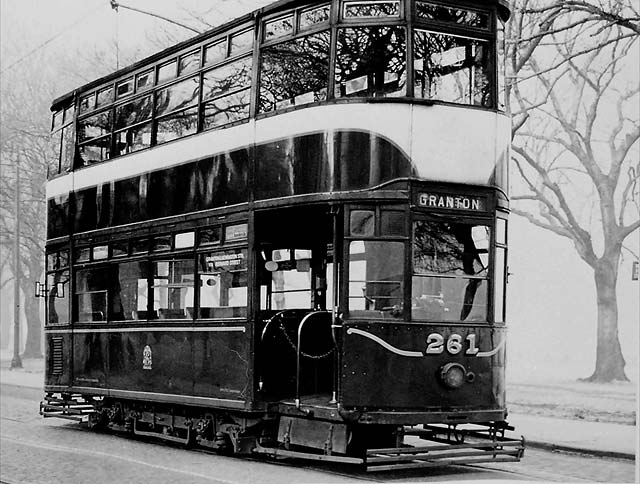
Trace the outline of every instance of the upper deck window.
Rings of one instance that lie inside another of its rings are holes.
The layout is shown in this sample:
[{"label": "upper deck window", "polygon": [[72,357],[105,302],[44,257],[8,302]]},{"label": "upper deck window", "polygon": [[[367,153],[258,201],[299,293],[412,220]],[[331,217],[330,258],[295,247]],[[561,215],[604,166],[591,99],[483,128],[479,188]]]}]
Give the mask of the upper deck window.
[{"label": "upper deck window", "polygon": [[113,102],[114,96],[114,90],[112,86],[102,89],[97,92],[96,103],[96,108],[104,106]]},{"label": "upper deck window", "polygon": [[125,97],[133,93],[134,89],[134,84],[133,77],[120,82],[116,84],[116,94],[117,98]]},{"label": "upper deck window", "polygon": [[232,35],[230,39],[230,55],[235,55],[244,51],[250,50],[253,45],[254,33],[252,29],[241,32]]},{"label": "upper deck window", "polygon": [[136,75],[136,91],[139,92],[149,89],[153,86],[153,70],[149,70],[142,73]]},{"label": "upper deck window", "polygon": [[359,28],[346,28],[338,30],[338,36],[335,81],[335,97],[364,96],[376,96],[383,97],[404,95],[406,91],[406,48],[405,31],[403,27],[363,27]]},{"label": "upper deck window", "polygon": [[345,1],[343,14],[345,18],[380,17],[398,17],[400,14],[400,1]]},{"label": "upper deck window", "polygon": [[227,42],[226,38],[209,45],[205,47],[204,52],[204,65],[208,65],[212,64],[217,63],[225,59],[227,55]]},{"label": "upper deck window", "polygon": [[296,105],[306,104],[325,100],[327,95],[327,81],[329,69],[330,36],[329,32],[322,32],[305,37],[292,40],[262,49],[259,111],[264,112]]},{"label": "upper deck window", "polygon": [[201,51],[197,50],[180,56],[179,61],[179,74],[182,75],[199,69],[200,65],[200,52]]},{"label": "upper deck window", "polygon": [[324,5],[322,6],[313,8],[301,11],[299,19],[299,29],[305,29],[323,23],[328,22],[330,17],[330,5]]},{"label": "upper deck window", "polygon": [[175,59],[158,67],[157,72],[157,83],[159,83],[175,78],[177,74],[177,63]]},{"label": "upper deck window", "polygon": [[489,107],[493,105],[490,77],[492,72],[490,51],[488,42],[445,34],[416,30],[414,34],[414,64],[415,96],[430,99]]},{"label": "upper deck window", "polygon": [[418,1],[416,4],[416,17],[434,21],[455,24],[471,27],[487,30],[490,28],[490,17],[488,13],[458,8],[454,8],[437,5],[426,2]]},{"label": "upper deck window", "polygon": [[164,89],[160,90],[156,93],[156,115],[161,115],[182,108],[192,105],[197,101],[199,92],[199,81],[197,77],[193,77],[177,83]]},{"label": "upper deck window", "polygon": [[294,25],[294,19],[293,15],[288,15],[288,16],[265,22],[264,29],[264,39],[265,41],[273,39],[279,37],[285,36],[293,33]]}]

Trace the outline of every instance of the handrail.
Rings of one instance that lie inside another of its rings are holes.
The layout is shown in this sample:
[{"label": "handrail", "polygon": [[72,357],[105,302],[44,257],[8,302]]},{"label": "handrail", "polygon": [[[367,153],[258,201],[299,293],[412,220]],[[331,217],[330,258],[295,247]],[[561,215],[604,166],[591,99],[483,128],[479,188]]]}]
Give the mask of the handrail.
[{"label": "handrail", "polygon": [[300,368],[301,346],[301,342],[302,330],[306,322],[316,315],[325,314],[330,316],[332,313],[329,311],[315,311],[306,315],[301,321],[298,327],[297,345],[296,352],[296,390],[295,405],[298,410],[300,410]]}]

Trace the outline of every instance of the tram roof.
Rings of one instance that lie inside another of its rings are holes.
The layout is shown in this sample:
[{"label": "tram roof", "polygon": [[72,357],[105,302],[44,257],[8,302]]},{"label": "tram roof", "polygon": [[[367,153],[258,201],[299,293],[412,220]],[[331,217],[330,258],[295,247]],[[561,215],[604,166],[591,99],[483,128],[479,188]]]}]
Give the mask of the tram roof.
[{"label": "tram roof", "polygon": [[[128,66],[97,79],[75,89],[55,99],[52,104],[51,111],[55,111],[78,93],[89,90],[109,81],[114,80],[129,73],[176,53],[216,35],[255,20],[257,18],[267,16],[282,11],[302,6],[326,3],[328,0],[280,0],[227,22],[179,43],[162,50]],[[511,11],[509,0],[478,0],[482,3],[493,4],[497,5],[499,16],[506,21],[510,17]],[[463,3],[456,0],[447,0],[453,3]]]}]

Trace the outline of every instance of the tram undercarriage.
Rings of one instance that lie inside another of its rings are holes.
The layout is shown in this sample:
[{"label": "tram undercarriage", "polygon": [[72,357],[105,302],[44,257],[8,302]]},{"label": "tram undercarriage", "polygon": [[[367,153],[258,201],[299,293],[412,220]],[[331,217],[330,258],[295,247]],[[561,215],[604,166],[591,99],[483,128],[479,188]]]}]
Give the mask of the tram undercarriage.
[{"label": "tram undercarriage", "polygon": [[[358,465],[370,472],[420,468],[457,464],[519,461],[524,452],[524,439],[509,438],[505,432],[514,429],[503,422],[495,422],[468,424],[427,424],[407,426],[398,425],[349,423],[343,419],[337,406],[306,404],[298,410],[299,416],[290,415],[295,402],[282,402],[273,405],[266,414],[254,414],[186,406],[164,405],[75,394],[58,394],[48,393],[40,406],[41,416],[75,420],[95,430],[107,430],[145,438],[149,437],[185,446],[206,448],[224,455],[262,455],[278,458],[292,458]],[[314,418],[316,412],[321,415],[334,414],[336,419],[324,420]]]}]

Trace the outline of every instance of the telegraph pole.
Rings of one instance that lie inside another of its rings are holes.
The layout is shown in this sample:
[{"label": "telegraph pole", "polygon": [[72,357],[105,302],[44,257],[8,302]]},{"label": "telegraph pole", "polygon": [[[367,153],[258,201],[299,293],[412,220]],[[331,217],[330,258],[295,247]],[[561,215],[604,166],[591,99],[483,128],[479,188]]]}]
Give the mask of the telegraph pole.
[{"label": "telegraph pole", "polygon": [[14,249],[14,340],[14,352],[11,364],[11,369],[22,368],[22,362],[20,356],[20,288],[19,282],[21,277],[20,272],[20,172],[19,155],[16,158],[16,173],[15,196],[15,226]]}]

